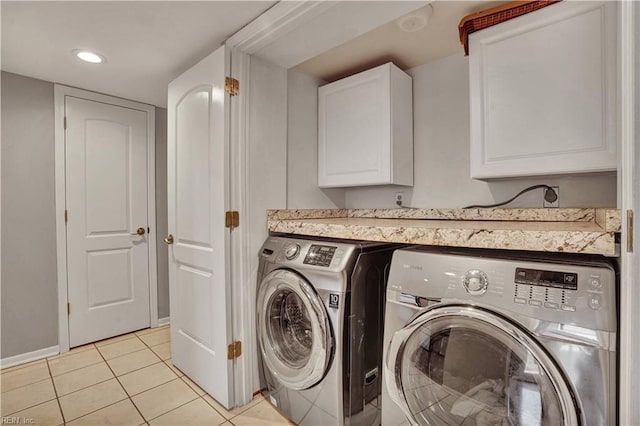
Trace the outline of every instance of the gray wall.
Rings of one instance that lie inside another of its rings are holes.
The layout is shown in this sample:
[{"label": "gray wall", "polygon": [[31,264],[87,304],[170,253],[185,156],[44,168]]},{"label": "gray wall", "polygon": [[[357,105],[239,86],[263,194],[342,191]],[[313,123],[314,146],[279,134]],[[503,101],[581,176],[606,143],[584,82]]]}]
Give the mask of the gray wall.
[{"label": "gray wall", "polygon": [[54,157],[54,91],[51,83],[2,72],[1,77],[2,160],[1,169],[2,194],[1,305],[1,330],[2,336],[0,357],[4,358],[58,345],[57,280]]},{"label": "gray wall", "polygon": [[[1,258],[1,327],[0,358],[5,358],[57,345],[58,340],[57,258],[56,253],[54,149],[54,84],[2,71],[1,76],[2,144],[1,149],[2,239]],[[160,243],[166,234],[166,109],[156,108],[156,147],[158,254],[158,310],[160,319],[169,315],[169,297],[166,247]]]},{"label": "gray wall", "polygon": [[[345,208],[395,207],[395,192],[404,191],[405,205],[428,208],[457,208],[472,204],[490,204],[509,199],[523,188],[540,183],[560,186],[560,207],[617,207],[616,173],[608,173],[565,176],[545,176],[532,178],[505,179],[490,181],[473,180],[469,176],[469,142],[470,136],[468,59],[460,54],[411,69],[407,72],[413,77],[414,155],[414,187],[385,186],[352,188],[345,189]],[[326,200],[311,189],[311,166],[317,161],[316,146],[307,140],[292,140],[291,135],[299,134],[302,129],[291,130],[296,127],[296,111],[289,109],[290,126],[289,133],[289,164],[306,165],[298,168],[290,167],[288,178],[289,185],[288,206],[297,208],[325,206]],[[536,190],[523,196],[507,207],[542,207],[542,190]],[[303,85],[290,80],[289,97],[310,98],[316,90],[310,83]],[[307,120],[305,126],[318,125]],[[302,142],[306,144],[303,150],[297,145]],[[297,76],[295,81],[301,81],[302,77]],[[301,182],[306,182],[306,187],[301,187]]]},{"label": "gray wall", "polygon": [[169,289],[168,266],[168,247],[164,240],[168,233],[167,210],[167,110],[163,108],[155,107],[155,130],[156,144],[155,148],[156,200],[156,228],[157,264],[158,296],[158,317],[161,319],[169,316]]},{"label": "gray wall", "polygon": [[287,172],[289,177],[287,183],[287,208],[291,209],[304,208],[343,208],[345,203],[345,191],[341,189],[322,189],[318,187],[318,158],[317,151],[318,127],[317,123],[318,107],[317,87],[325,82],[296,69],[289,69],[287,77],[287,83],[288,133],[287,137],[288,145]]}]

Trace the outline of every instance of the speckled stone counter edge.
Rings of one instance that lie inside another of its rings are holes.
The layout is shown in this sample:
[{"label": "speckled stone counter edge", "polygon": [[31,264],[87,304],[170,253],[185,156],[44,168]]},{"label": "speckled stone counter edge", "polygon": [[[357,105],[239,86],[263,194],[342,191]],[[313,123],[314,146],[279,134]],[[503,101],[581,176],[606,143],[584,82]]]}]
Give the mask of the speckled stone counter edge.
[{"label": "speckled stone counter edge", "polygon": [[303,209],[281,210],[268,210],[267,215],[268,221],[304,219],[321,218],[375,218],[398,219],[434,220],[495,221],[561,222],[594,222],[601,226],[605,232],[620,232],[621,226],[620,210],[605,208],[586,208],[526,209],[522,208],[514,209],[420,209],[396,208],[394,209]]}]

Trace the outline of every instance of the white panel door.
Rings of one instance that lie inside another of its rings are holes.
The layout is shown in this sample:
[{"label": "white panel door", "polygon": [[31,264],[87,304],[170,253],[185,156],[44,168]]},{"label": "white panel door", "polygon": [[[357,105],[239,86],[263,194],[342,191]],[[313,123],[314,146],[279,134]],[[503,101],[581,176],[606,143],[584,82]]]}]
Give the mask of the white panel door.
[{"label": "white panel door", "polygon": [[225,226],[225,215],[229,194],[229,156],[228,133],[229,102],[224,91],[224,84],[230,58],[223,46],[169,84],[168,98],[168,229],[174,240],[169,250],[172,360],[175,365],[223,405],[230,407],[232,403],[233,387],[232,374],[233,362],[227,359],[227,347],[231,340],[229,258],[230,231]]},{"label": "white panel door", "polygon": [[[68,299],[70,304],[69,327],[70,347],[76,346],[150,326],[147,217],[147,112],[70,96],[65,96],[65,108],[67,127],[65,135],[66,153],[66,203],[68,212],[67,235],[68,281]],[[140,236],[135,232],[141,227]]]}]

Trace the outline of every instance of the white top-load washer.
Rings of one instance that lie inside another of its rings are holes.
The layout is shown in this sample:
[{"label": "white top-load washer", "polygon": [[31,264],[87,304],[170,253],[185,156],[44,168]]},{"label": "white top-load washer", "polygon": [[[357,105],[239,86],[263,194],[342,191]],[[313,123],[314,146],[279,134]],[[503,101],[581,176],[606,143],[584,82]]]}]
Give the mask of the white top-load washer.
[{"label": "white top-load washer", "polygon": [[382,402],[382,425],[389,426],[404,424],[435,425],[616,425],[616,336],[617,324],[616,273],[613,263],[600,256],[539,254],[490,250],[464,250],[416,247],[395,251],[388,284],[385,320],[385,345]]},{"label": "white top-load washer", "polygon": [[257,295],[257,334],[260,351],[263,383],[270,401],[295,423],[302,425],[378,425],[380,421],[380,404],[384,295],[392,251],[400,245],[394,244],[274,235],[266,240],[260,252]]}]

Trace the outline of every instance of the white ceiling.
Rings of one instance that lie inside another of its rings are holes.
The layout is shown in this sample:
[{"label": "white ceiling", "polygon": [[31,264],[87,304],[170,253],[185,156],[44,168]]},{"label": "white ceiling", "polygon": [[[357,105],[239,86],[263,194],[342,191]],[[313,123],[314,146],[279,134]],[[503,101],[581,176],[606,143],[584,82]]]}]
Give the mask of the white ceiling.
[{"label": "white ceiling", "polygon": [[[464,1],[439,0],[431,3],[383,25],[313,58],[299,64],[297,68],[321,79],[330,82],[388,62],[393,62],[404,70],[455,54],[463,54],[463,48],[459,41],[458,26],[461,19],[470,14],[490,8],[506,2],[482,0]],[[416,31],[408,32],[403,30],[400,25],[408,19],[426,19],[427,25]]]},{"label": "white ceiling", "polygon": [[[0,2],[1,12],[1,68],[5,71],[130,99],[159,106],[166,106],[167,84],[184,71],[221,45],[226,39],[273,5],[276,1],[177,1],[167,2],[145,1],[71,1],[67,2],[47,1],[4,1]],[[70,51],[77,48],[94,50],[107,58],[106,63],[99,65],[84,63],[74,57]]]},{"label": "white ceiling", "polygon": [[[5,71],[165,107],[168,83],[219,46],[228,38],[276,3],[270,0],[244,1],[239,0],[221,1],[10,1],[0,0],[1,14],[1,68]],[[439,0],[425,7],[423,1],[394,1],[327,2],[319,19],[331,19],[331,25],[323,24],[325,34],[316,41],[350,34],[351,40],[305,61],[297,67],[328,82],[392,60],[403,70],[463,51],[458,39],[457,24],[463,16],[504,2],[482,0],[466,1]],[[433,12],[427,27],[414,32],[407,32],[400,29],[401,15],[420,16],[427,14],[427,7]],[[72,49],[91,49],[107,58],[106,63],[99,65],[84,63],[71,54]],[[380,13],[378,27],[364,33],[355,31],[360,18]],[[290,37],[283,37],[285,45],[298,35],[293,30]],[[292,44],[313,50],[311,44],[297,42]],[[314,23],[309,21],[302,30],[312,30]]]}]

